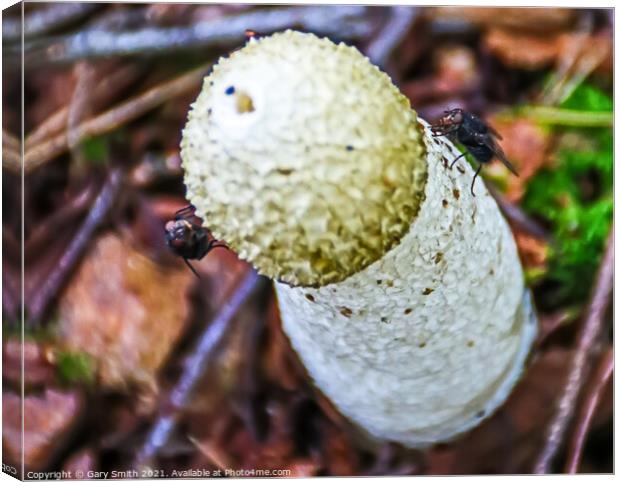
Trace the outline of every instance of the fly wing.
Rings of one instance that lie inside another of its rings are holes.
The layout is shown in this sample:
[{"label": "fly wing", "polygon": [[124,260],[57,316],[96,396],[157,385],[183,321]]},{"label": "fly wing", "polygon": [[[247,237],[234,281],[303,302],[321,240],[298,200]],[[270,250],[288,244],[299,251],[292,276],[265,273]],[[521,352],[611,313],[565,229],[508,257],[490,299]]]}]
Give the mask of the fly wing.
[{"label": "fly wing", "polygon": [[501,140],[504,138],[498,133],[499,132],[489,125],[487,125],[487,128],[490,133],[495,137],[500,140]]},{"label": "fly wing", "polygon": [[519,175],[518,171],[516,169],[507,159],[503,151],[499,145],[495,144],[495,147],[494,152],[499,160],[514,174],[518,177]]},{"label": "fly wing", "polygon": [[480,143],[478,144],[484,145],[490,149],[495,155],[511,172],[517,176],[519,175],[515,167],[508,160],[500,145],[496,142],[492,135],[476,135],[476,140]]}]

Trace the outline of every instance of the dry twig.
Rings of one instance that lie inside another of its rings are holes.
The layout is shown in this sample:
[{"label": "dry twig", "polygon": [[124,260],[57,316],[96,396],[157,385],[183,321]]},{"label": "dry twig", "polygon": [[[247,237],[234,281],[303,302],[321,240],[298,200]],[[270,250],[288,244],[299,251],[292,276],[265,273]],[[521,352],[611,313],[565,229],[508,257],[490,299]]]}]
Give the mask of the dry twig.
[{"label": "dry twig", "polygon": [[578,470],[587,434],[591,424],[596,408],[613,372],[614,366],[614,352],[612,348],[608,348],[603,354],[600,360],[591,383],[591,388],[587,391],[587,395],[578,413],[574,431],[571,437],[568,451],[567,462],[565,468],[565,473],[575,474]]},{"label": "dry twig", "polygon": [[39,321],[70,275],[85,251],[91,238],[98,227],[103,223],[110,211],[122,185],[123,175],[121,169],[115,169],[110,174],[94,203],[88,215],[69,245],[50,274],[41,284],[32,296],[32,301],[28,303],[29,323],[33,324]]},{"label": "dry twig", "polygon": [[24,241],[23,248],[24,255],[31,263],[35,261],[39,255],[45,255],[46,251],[45,247],[50,243],[52,237],[56,236],[65,226],[69,225],[86,211],[92,203],[92,199],[96,193],[96,189],[93,184],[89,184],[88,186],[61,206],[47,217],[44,221],[33,226],[32,230]]},{"label": "dry twig", "polygon": [[[51,63],[64,63],[82,59],[90,59],[102,57],[155,54],[162,54],[185,49],[222,47],[228,48],[243,42],[245,29],[250,28],[266,34],[288,28],[296,27],[322,35],[333,36],[342,39],[359,38],[369,33],[371,29],[369,19],[365,18],[366,8],[359,6],[313,6],[311,7],[291,7],[256,10],[203,21],[187,27],[155,28],[148,27],[140,30],[111,32],[99,28],[86,30],[66,36],[30,42],[24,45],[25,65],[29,68]],[[10,53],[15,56],[20,53],[14,48]]]},{"label": "dry twig", "polygon": [[78,148],[81,140],[79,131],[77,127],[86,117],[93,115],[93,100],[91,94],[94,89],[96,78],[97,66],[85,61],[76,63],[73,69],[76,79],[76,84],[68,105],[68,113],[66,121],[66,128],[68,148],[74,161],[71,165],[72,170],[76,167],[84,164],[84,157],[82,153]]},{"label": "dry twig", "polygon": [[613,286],[614,254],[613,231],[612,225],[605,252],[598,274],[592,297],[587,309],[586,316],[578,335],[576,348],[570,364],[567,380],[562,393],[556,404],[556,410],[548,428],[545,444],[534,465],[534,472],[540,474],[549,473],[553,461],[564,440],[564,436],[573,416],[577,399],[585,380],[589,367],[591,357],[602,329],[605,311],[610,301]]},{"label": "dry twig", "polygon": [[487,186],[488,191],[493,197],[497,203],[499,208],[507,219],[521,230],[538,238],[546,240],[550,239],[549,233],[539,224],[530,217],[518,206],[508,201],[504,196],[491,186]]},{"label": "dry twig", "polygon": [[23,33],[25,38],[33,37],[39,35],[52,31],[75,21],[84,16],[100,8],[102,4],[87,2],[60,2],[50,4],[25,15],[22,23],[22,18],[11,18],[3,19],[2,39],[5,41],[16,41],[21,38],[23,25]]},{"label": "dry twig", "polygon": [[197,383],[205,373],[214,350],[225,336],[231,326],[231,321],[237,312],[250,295],[257,290],[258,285],[267,282],[252,269],[245,277],[233,294],[209,325],[200,338],[192,354],[185,360],[183,372],[178,382],[166,399],[168,403],[152,427],[143,446],[139,450],[135,459],[134,467],[141,467],[150,462],[167,442],[176,424],[181,413],[181,409],[186,406]]},{"label": "dry twig", "polygon": [[390,12],[389,17],[384,26],[371,42],[366,50],[366,54],[373,63],[383,69],[385,69],[394,51],[406,36],[418,15],[419,8],[412,6],[395,6],[390,8]]},{"label": "dry twig", "polygon": [[[133,98],[126,101],[95,117],[80,123],[75,129],[74,142],[81,141],[87,138],[107,133],[134,119],[171,98],[185,93],[199,86],[201,81],[210,68],[210,64],[198,68],[173,80],[157,86]],[[24,165],[26,173],[31,172],[53,158],[65,152],[68,148],[67,132],[63,132],[27,150],[24,157]]]},{"label": "dry twig", "polygon": [[[91,94],[91,100],[97,106],[106,103],[114,97],[118,92],[126,87],[138,77],[140,70],[135,64],[121,67],[105,76],[105,78],[99,79],[94,89]],[[28,149],[47,138],[60,132],[66,127],[69,110],[67,106],[63,106],[50,116],[43,122],[31,133],[25,138],[25,148]]]},{"label": "dry twig", "polygon": [[4,129],[2,131],[2,166],[9,171],[17,174],[21,173],[21,148],[19,140],[9,132]]}]

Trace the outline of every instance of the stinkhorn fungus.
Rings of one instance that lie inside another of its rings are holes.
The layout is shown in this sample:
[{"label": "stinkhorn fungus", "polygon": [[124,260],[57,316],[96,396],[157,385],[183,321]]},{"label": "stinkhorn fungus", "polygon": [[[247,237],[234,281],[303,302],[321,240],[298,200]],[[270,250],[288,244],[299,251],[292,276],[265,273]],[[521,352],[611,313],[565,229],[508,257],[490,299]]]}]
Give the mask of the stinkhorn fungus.
[{"label": "stinkhorn fungus", "polygon": [[254,40],[215,65],[192,109],[183,133],[182,155],[187,196],[216,238],[223,240],[261,273],[274,279],[283,327],[317,386],[331,399],[340,411],[369,435],[417,447],[446,440],[478,424],[504,402],[519,377],[536,332],[536,324],[513,237],[495,202],[480,182],[474,196],[469,192],[473,169],[464,161],[451,170],[445,166],[460,153],[447,139],[435,137],[384,72],[375,67],[355,48],[303,33],[289,31]]}]

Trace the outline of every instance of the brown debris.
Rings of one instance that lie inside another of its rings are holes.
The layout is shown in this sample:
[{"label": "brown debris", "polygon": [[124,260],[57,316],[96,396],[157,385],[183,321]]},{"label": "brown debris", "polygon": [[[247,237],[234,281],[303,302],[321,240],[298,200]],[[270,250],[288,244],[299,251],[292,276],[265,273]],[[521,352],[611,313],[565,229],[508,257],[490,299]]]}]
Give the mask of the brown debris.
[{"label": "brown debris", "polygon": [[[24,340],[22,345],[22,340],[15,338],[6,338],[2,344],[3,380],[13,383],[17,388],[23,380],[26,386],[46,384],[55,382],[55,371],[50,354],[50,348],[42,343],[37,342],[33,340]],[[22,346],[23,348],[23,358],[24,370],[22,379]]]},{"label": "brown debris", "polygon": [[[89,101],[93,104],[93,108],[97,108],[114,98],[116,94],[137,78],[139,70],[136,66],[129,65],[112,70],[106,69],[98,79],[94,88],[90,93],[91,95]],[[28,133],[25,139],[25,147],[29,148],[46,139],[56,134],[66,128],[69,111],[69,107],[64,103],[58,110],[42,119],[40,123],[32,132]]]},{"label": "brown debris", "polygon": [[94,453],[92,449],[86,448],[87,449],[80,450],[72,454],[67,460],[63,466],[63,470],[74,474],[78,473],[87,474],[89,471],[96,470],[96,462]]},{"label": "brown debris", "polygon": [[[109,132],[134,119],[169,99],[198,87],[202,79],[208,70],[210,66],[202,66],[167,82],[154,87],[131,99],[113,107],[97,116],[88,119],[76,126],[73,139],[74,143]],[[30,148],[24,153],[24,169],[29,172],[41,166],[50,160],[66,151],[69,147],[67,133],[61,133]]]},{"label": "brown debris", "polygon": [[554,63],[560,52],[559,35],[551,43],[547,32],[538,34],[520,30],[511,30],[500,28],[489,28],[483,39],[483,45],[492,54],[497,57],[507,66],[514,68],[528,69],[532,70],[539,69]]},{"label": "brown debris", "polygon": [[99,382],[105,387],[123,388],[131,384],[136,384],[150,391],[155,390],[155,376],[181,333],[189,313],[187,301],[187,289],[194,280],[193,275],[183,267],[163,269],[116,235],[108,234],[98,239],[69,286],[59,306],[60,329],[60,344],[68,349],[86,352],[95,359]]},{"label": "brown debris", "polygon": [[517,118],[510,121],[501,121],[491,118],[489,123],[502,135],[501,146],[507,157],[515,166],[519,172],[519,176],[512,175],[497,161],[486,169],[489,174],[501,175],[507,184],[505,195],[508,201],[515,203],[519,201],[523,195],[528,182],[540,169],[551,164],[549,156],[549,150],[552,140],[549,133],[529,119]]},{"label": "brown debris", "polygon": [[521,260],[525,268],[535,268],[544,269],[549,255],[549,246],[547,242],[520,230],[513,231]]},{"label": "brown debris", "polygon": [[472,7],[452,6],[450,7],[439,7],[430,9],[429,13],[432,18],[454,20],[470,22],[483,28],[491,26],[499,26],[538,32],[550,32],[567,28],[573,24],[577,16],[577,12],[573,9],[563,8],[539,8],[499,7]]},{"label": "brown debris", "polygon": [[[596,70],[602,73],[609,73],[610,66],[613,62],[612,57],[612,37],[605,33],[597,34],[590,34],[586,32],[535,32],[522,29],[501,28],[496,26],[488,29],[484,35],[482,42],[485,49],[498,58],[505,65],[512,68],[532,70],[539,70],[553,65],[561,78],[556,79],[556,84],[564,81],[572,75],[580,82],[591,72]],[[559,87],[555,84],[552,88]]]},{"label": "brown debris", "polygon": [[553,462],[563,444],[564,438],[577,407],[578,398],[582,391],[591,370],[592,358],[599,346],[605,324],[605,314],[612,297],[614,276],[614,232],[613,225],[607,239],[605,250],[596,278],[595,284],[592,290],[591,297],[585,312],[583,324],[580,326],[573,352],[567,365],[568,371],[566,378],[562,377],[563,384],[558,396],[554,398],[553,409],[553,417],[546,427],[542,448],[537,455],[532,469],[536,473],[549,473],[552,469]]},{"label": "brown debris", "polygon": [[614,370],[614,353],[612,348],[608,348],[603,354],[600,359],[588,388],[587,394],[577,413],[575,428],[570,439],[569,449],[566,466],[566,472],[572,474],[577,473],[579,468],[587,436],[590,426],[593,422],[594,415],[607,386],[611,385],[610,381]]},{"label": "brown debris", "polygon": [[[26,470],[41,470],[51,461],[78,420],[84,406],[83,396],[78,391],[69,391],[65,392],[47,388],[42,395],[27,395],[24,401],[24,450],[23,454]],[[3,396],[3,443],[4,455],[9,462],[16,466],[21,466],[20,460],[22,436],[21,397],[14,393],[4,391]]]},{"label": "brown debris", "polygon": [[437,48],[433,53],[433,59],[434,71],[431,75],[405,83],[402,88],[403,93],[408,97],[413,105],[425,104],[432,101],[460,94],[466,94],[474,91],[479,87],[480,77],[474,52],[469,47],[454,45],[450,45]]}]

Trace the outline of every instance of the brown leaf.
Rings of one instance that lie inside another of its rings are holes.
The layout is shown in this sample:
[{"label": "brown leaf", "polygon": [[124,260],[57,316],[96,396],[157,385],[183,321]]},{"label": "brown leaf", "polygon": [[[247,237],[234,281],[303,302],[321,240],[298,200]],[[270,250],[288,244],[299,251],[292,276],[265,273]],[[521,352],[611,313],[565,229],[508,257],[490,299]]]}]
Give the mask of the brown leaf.
[{"label": "brown leaf", "polygon": [[194,279],[192,273],[182,265],[177,268],[164,269],[130,246],[115,234],[108,234],[98,239],[69,286],[59,306],[60,328],[60,344],[69,349],[88,353],[95,361],[98,377],[102,385],[109,388],[121,388],[134,383],[145,389],[155,390],[155,376],[181,334],[190,310],[187,298],[187,290]]},{"label": "brown leaf", "polygon": [[327,470],[329,475],[340,476],[351,476],[358,474],[358,466],[357,455],[351,443],[347,438],[344,432],[340,429],[330,424],[325,424],[325,452],[327,459]]},{"label": "brown leaf", "polygon": [[55,377],[55,369],[53,365],[50,361],[49,348],[33,340],[24,340],[23,345],[23,357],[24,369],[22,378],[22,341],[18,339],[6,339],[3,344],[2,356],[3,364],[3,378],[16,384],[20,384],[22,380],[27,385],[31,385],[42,384],[53,381]]},{"label": "brown leaf", "polygon": [[548,257],[549,251],[549,246],[547,242],[541,239],[519,230],[515,230],[513,231],[522,263],[527,268],[545,268]]},{"label": "brown leaf", "polygon": [[93,452],[89,447],[85,449],[82,449],[72,454],[63,465],[63,470],[71,473],[75,473],[79,471],[85,475],[89,471],[96,470],[95,461],[95,456]]},{"label": "brown leaf", "polygon": [[533,70],[544,68],[553,65],[564,75],[570,74],[578,76],[589,74],[593,69],[603,74],[611,74],[610,66],[613,62],[612,57],[612,37],[606,30],[594,35],[583,31],[559,32],[534,32],[510,28],[492,27],[484,35],[482,40],[484,47],[503,62],[508,67]]},{"label": "brown leaf", "polygon": [[560,35],[551,36],[546,33],[538,34],[520,30],[497,28],[490,28],[484,36],[482,41],[484,46],[492,54],[497,57],[508,67],[533,70],[543,68],[554,63],[561,50]]},{"label": "brown leaf", "polygon": [[311,459],[295,459],[285,467],[292,472],[290,474],[286,474],[286,477],[294,478],[303,477],[312,477],[317,476],[319,471],[321,468],[317,463]]},{"label": "brown leaf", "polygon": [[511,175],[498,161],[490,166],[487,171],[492,174],[496,173],[505,175],[507,186],[505,194],[506,199],[511,202],[518,202],[522,197],[528,182],[541,168],[551,163],[548,153],[551,141],[550,134],[530,120],[519,118],[509,121],[500,121],[490,118],[489,122],[504,138],[499,142],[507,157],[515,166],[519,172],[519,176]]},{"label": "brown leaf", "polygon": [[[24,450],[23,454],[26,467],[30,470],[38,470],[45,467],[63,446],[63,441],[68,435],[80,416],[84,401],[82,395],[76,391],[63,392],[51,389],[47,389],[42,395],[27,395],[24,401],[24,415],[23,419],[24,429]],[[11,392],[3,392],[3,445],[5,458],[14,465],[21,465],[20,459],[22,438],[21,396]]]},{"label": "brown leaf", "polygon": [[413,105],[418,105],[460,94],[465,94],[476,89],[479,84],[480,78],[474,53],[470,48],[462,46],[443,46],[433,50],[434,71],[432,75],[410,81],[403,86],[402,91],[410,100]]},{"label": "brown leaf", "polygon": [[576,11],[568,8],[522,8],[514,7],[510,8],[492,7],[472,7],[452,6],[450,7],[441,7],[430,9],[431,17],[442,19],[455,19],[459,21],[467,21],[484,27],[493,26],[507,27],[529,31],[547,32],[569,28],[576,18]]}]

